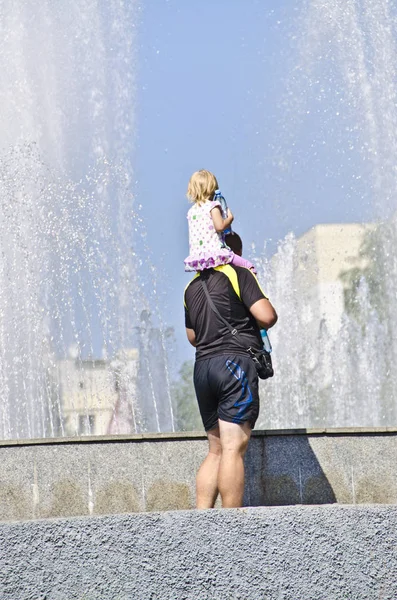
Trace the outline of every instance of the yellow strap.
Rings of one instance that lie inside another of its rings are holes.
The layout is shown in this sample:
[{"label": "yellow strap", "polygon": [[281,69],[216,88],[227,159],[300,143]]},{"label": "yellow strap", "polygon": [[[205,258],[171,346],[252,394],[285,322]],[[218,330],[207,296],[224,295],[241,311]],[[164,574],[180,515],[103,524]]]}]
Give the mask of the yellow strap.
[{"label": "yellow strap", "polygon": [[[263,294],[266,299],[268,299],[268,298],[262,288],[255,273],[252,272],[252,270],[250,270],[252,274],[255,278],[258,286],[260,290]],[[246,268],[245,266],[244,268]]]},{"label": "yellow strap", "polygon": [[240,289],[239,285],[238,278],[236,271],[228,264],[224,265],[222,265],[215,267],[215,270],[219,271],[225,274],[228,278],[233,288],[233,289],[240,300],[241,301]]},{"label": "yellow strap", "polygon": [[[241,302],[241,297],[240,290],[237,273],[229,264],[225,265],[215,267],[215,269],[224,273],[228,278],[236,294]],[[267,300],[268,298],[260,285],[258,280],[256,276],[251,269],[248,269],[255,279],[259,288]],[[247,268],[246,266],[241,268]]]},{"label": "yellow strap", "polygon": [[[234,291],[240,300],[241,302],[241,297],[240,290],[237,273],[236,273],[235,269],[228,264],[224,265],[214,267],[214,270],[221,272],[227,276],[232,286]],[[199,273],[196,273],[192,280],[186,285],[184,292],[184,306],[187,308],[185,300],[185,296],[186,290],[190,284],[199,276]],[[266,294],[263,291],[255,274],[250,270],[253,276],[254,276],[259,288],[267,300]]]}]

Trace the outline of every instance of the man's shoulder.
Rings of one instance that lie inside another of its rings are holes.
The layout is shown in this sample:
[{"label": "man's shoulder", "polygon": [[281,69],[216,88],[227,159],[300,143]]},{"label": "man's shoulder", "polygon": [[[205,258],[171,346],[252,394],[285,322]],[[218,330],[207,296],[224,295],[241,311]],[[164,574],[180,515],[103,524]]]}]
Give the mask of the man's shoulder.
[{"label": "man's shoulder", "polygon": [[257,282],[257,278],[251,270],[245,267],[241,266],[234,265],[230,263],[219,267],[215,268],[225,275],[230,279],[237,278],[239,282],[244,285],[247,282]]},{"label": "man's shoulder", "polygon": [[250,277],[254,275],[252,271],[248,268],[243,266],[239,266],[230,264],[230,265],[239,275],[244,276]]},{"label": "man's shoulder", "polygon": [[215,268],[214,271],[217,272],[219,277],[227,279],[229,284],[233,289],[238,298],[241,300],[243,294],[248,288],[253,286],[255,287],[257,282],[255,277],[250,270],[239,266],[233,265],[229,263]]},{"label": "man's shoulder", "polygon": [[[241,294],[247,293],[250,294],[254,293],[255,294],[260,293],[266,298],[267,298],[256,276],[252,271],[252,270],[246,267],[229,264],[230,265],[226,265],[228,272],[224,271],[227,275],[235,291],[241,300]],[[224,270],[224,267],[220,268]]]},{"label": "man's shoulder", "polygon": [[187,284],[185,287],[184,292],[184,296],[191,288],[192,284],[199,281],[200,274],[198,273],[197,272]]},{"label": "man's shoulder", "polygon": [[[224,267],[217,268],[212,268],[196,273],[188,283],[185,288],[184,293],[185,297],[192,294],[194,295],[196,290],[201,287],[200,282],[201,278],[208,282],[212,281],[211,282],[213,286],[216,281],[215,286],[222,285],[222,283],[220,282],[230,279],[224,271],[220,270]],[[226,267],[229,265],[225,265]]]},{"label": "man's shoulder", "polygon": [[257,277],[251,269],[247,267],[231,265],[236,272],[239,279],[240,280],[245,281],[254,282],[258,283]]}]

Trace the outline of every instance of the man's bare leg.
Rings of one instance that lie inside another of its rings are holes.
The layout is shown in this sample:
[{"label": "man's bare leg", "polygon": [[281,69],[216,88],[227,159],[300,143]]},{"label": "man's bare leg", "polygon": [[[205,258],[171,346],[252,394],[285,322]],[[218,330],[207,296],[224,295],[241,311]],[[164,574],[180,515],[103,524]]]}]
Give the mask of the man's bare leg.
[{"label": "man's bare leg", "polygon": [[198,509],[213,508],[215,504],[218,493],[218,474],[221,455],[221,446],[219,434],[219,427],[217,426],[207,432],[209,447],[208,454],[199,469],[196,478],[196,505]]},{"label": "man's bare leg", "polygon": [[218,478],[218,486],[222,499],[222,506],[225,508],[242,507],[244,489],[244,464],[243,460],[251,434],[251,427],[249,423],[237,424],[219,420],[220,441],[222,450]]}]

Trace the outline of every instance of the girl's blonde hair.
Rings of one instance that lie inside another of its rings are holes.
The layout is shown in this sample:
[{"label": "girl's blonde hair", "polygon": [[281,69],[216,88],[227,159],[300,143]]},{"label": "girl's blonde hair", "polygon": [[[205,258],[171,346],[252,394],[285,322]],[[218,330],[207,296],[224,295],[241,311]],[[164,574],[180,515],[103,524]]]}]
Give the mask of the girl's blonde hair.
[{"label": "girl's blonde hair", "polygon": [[218,188],[218,183],[216,177],[210,172],[206,170],[201,170],[194,173],[191,177],[188,184],[187,195],[188,199],[192,202],[200,203],[212,199],[214,193]]}]

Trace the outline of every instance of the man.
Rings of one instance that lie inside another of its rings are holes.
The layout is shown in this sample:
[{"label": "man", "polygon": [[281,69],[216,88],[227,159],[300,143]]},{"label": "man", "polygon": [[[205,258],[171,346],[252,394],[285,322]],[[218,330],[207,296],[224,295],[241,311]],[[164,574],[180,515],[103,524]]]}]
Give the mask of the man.
[{"label": "man", "polygon": [[[209,451],[196,476],[196,508],[212,508],[220,492],[223,506],[229,508],[242,506],[244,487],[244,465],[243,460],[259,410],[258,378],[255,366],[246,348],[262,349],[260,328],[268,329],[276,323],[277,315],[272,305],[262,291],[254,274],[247,268],[228,265],[205,270],[196,275],[185,290],[185,323],[188,340],[196,349],[196,358],[194,372],[194,384],[200,412],[209,443]],[[206,296],[202,281],[206,283],[209,294],[220,314],[238,333],[233,336],[226,325],[212,309]]]}]

